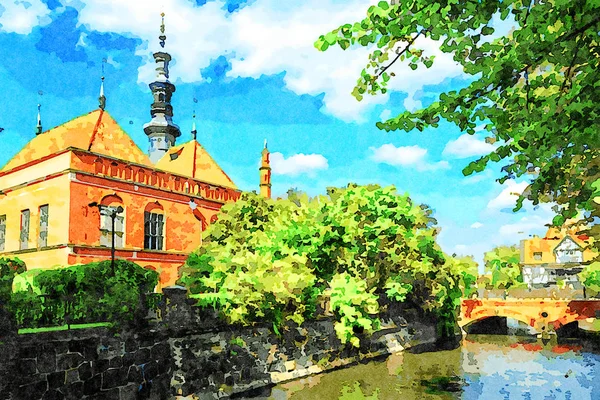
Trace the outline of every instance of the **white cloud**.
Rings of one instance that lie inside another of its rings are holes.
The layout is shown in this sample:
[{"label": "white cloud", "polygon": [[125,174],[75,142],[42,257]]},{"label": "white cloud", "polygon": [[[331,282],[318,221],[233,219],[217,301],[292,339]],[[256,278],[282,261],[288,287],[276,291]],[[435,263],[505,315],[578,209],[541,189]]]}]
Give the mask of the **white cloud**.
[{"label": "white cloud", "polygon": [[422,161],[425,157],[427,153],[427,149],[419,147],[418,145],[397,147],[392,144],[385,144],[378,148],[372,148],[373,152],[373,159],[376,161],[396,166],[403,166],[415,164]]},{"label": "white cloud", "polygon": [[487,169],[482,172],[473,174],[468,176],[461,180],[461,184],[464,185],[469,185],[477,183],[492,178],[493,174],[490,169]]},{"label": "white cloud", "polygon": [[33,27],[50,22],[49,15],[50,11],[46,5],[40,0],[30,0],[26,1],[16,0],[0,0],[0,31],[4,32],[22,34],[27,34],[31,33]]},{"label": "white cloud", "polygon": [[528,237],[529,234],[534,232],[539,233],[542,231],[546,230],[545,224],[549,223],[549,219],[534,215],[535,216],[525,217],[521,218],[518,222],[509,224],[502,225],[499,230],[500,234],[504,236],[509,236],[521,239]]},{"label": "white cloud", "polygon": [[470,227],[474,229],[478,229],[484,226],[485,225],[479,222],[474,222],[476,223],[473,223]]},{"label": "white cloud", "polygon": [[516,206],[516,201],[518,198],[528,186],[528,183],[523,181],[518,183],[513,180],[507,180],[503,186],[504,188],[499,195],[494,198],[490,200],[487,206],[490,209],[496,209],[496,210],[508,208],[512,209]]},{"label": "white cloud", "polygon": [[391,110],[387,109],[384,109],[380,115],[380,120],[384,121],[388,120],[391,116],[392,114]]},{"label": "white cloud", "polygon": [[[210,61],[225,53],[236,55],[231,58],[232,69],[228,73],[229,77],[259,77],[264,74],[277,74],[285,71],[285,85],[296,94],[324,95],[324,111],[346,121],[365,122],[367,114],[375,105],[384,103],[389,99],[389,95],[367,96],[360,103],[350,94],[362,69],[367,64],[369,48],[357,47],[344,51],[336,47],[321,53],[313,45],[320,35],[328,32],[342,24],[362,20],[369,5],[377,3],[377,0],[348,0],[342,3],[337,0],[314,0],[283,2],[279,0],[262,0],[229,15],[225,10],[223,0],[208,2],[201,7],[195,7],[191,0],[144,1],[104,0],[85,0],[86,6],[80,10],[80,22],[93,29],[137,36],[147,41],[138,48],[137,54],[143,57],[145,64],[139,69],[139,82],[150,82],[155,72],[151,52],[157,50],[159,15],[163,8],[166,14],[167,48],[177,62],[172,68],[172,78],[188,82],[202,81],[200,70],[209,65]],[[439,51],[437,42],[425,39],[416,41],[428,54],[437,56],[434,65],[430,70],[423,67],[414,72],[406,65],[396,65],[391,68],[398,76],[390,81],[389,90],[407,92],[413,107],[419,106],[413,95],[424,86],[441,83],[445,78],[462,74],[462,70],[450,56]],[[125,14],[136,18],[122,18]]]},{"label": "white cloud", "polygon": [[441,161],[434,163],[429,163],[425,160],[428,150],[417,145],[397,147],[390,143],[391,144],[385,144],[377,148],[370,148],[373,153],[371,158],[376,162],[388,164],[394,166],[410,166],[422,171],[428,171],[442,169],[449,169],[451,165],[446,161]]},{"label": "white cloud", "polygon": [[452,156],[455,158],[464,158],[484,155],[489,153],[495,149],[493,145],[486,143],[482,140],[479,140],[475,135],[464,134],[455,140],[448,142],[444,149],[443,154],[447,156]]},{"label": "white cloud", "polygon": [[282,153],[276,152],[270,155],[271,166],[274,174],[296,176],[305,173],[312,175],[319,170],[326,170],[328,167],[328,160],[323,156],[319,154],[296,154],[289,157],[285,158]]}]

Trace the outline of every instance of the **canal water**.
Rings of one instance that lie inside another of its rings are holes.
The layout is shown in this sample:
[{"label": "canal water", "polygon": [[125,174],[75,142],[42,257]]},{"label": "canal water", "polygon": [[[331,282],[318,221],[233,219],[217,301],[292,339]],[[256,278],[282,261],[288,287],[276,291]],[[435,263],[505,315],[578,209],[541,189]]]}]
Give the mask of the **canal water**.
[{"label": "canal water", "polygon": [[558,343],[555,337],[545,344],[540,340],[522,337],[491,335],[468,335],[463,339],[460,347],[454,350],[427,352],[417,354],[406,352],[390,356],[385,360],[360,364],[347,368],[282,384],[272,388],[269,396],[253,399],[294,400],[419,400],[423,399],[542,400],[558,399],[573,400],[600,400],[600,354],[598,343],[578,341]]}]

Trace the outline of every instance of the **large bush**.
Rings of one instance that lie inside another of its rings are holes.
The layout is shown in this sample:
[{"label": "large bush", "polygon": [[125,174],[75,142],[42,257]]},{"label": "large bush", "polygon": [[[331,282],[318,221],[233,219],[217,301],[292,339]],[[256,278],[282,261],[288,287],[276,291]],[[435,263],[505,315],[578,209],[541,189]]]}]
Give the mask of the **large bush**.
[{"label": "large bush", "polygon": [[13,303],[18,325],[22,327],[34,327],[80,323],[103,322],[112,322],[118,324],[128,323],[140,318],[144,308],[143,298],[146,293],[152,292],[158,281],[158,274],[154,271],[143,268],[129,261],[116,260],[114,275],[109,261],[72,266],[66,268],[40,271],[32,277],[33,284],[25,284],[26,288],[13,293]]},{"label": "large bush", "polygon": [[[300,324],[306,318],[314,317],[320,305],[329,303],[329,309],[336,317],[336,331],[343,342],[350,341],[356,345],[351,332],[372,330],[379,323],[374,316],[378,311],[377,298],[385,294],[399,301],[405,300],[430,311],[438,310],[453,323],[453,311],[460,293],[457,278],[435,240],[437,229],[429,207],[414,204],[407,195],[399,195],[393,187],[350,185],[346,188],[328,189],[328,195],[312,198],[292,192],[285,200],[265,199],[255,194],[244,194],[238,202],[226,205],[222,208],[217,222],[210,227],[202,247],[190,255],[182,271],[181,282],[202,305],[214,305],[231,322],[251,323],[255,321],[270,321],[278,331],[288,319]],[[344,289],[344,282],[351,286],[352,293]]]},{"label": "large bush", "polygon": [[5,334],[12,331],[15,331],[14,315],[11,307],[11,298],[13,281],[15,276],[20,273],[24,272],[26,268],[24,262],[18,259],[0,258],[0,334]]}]

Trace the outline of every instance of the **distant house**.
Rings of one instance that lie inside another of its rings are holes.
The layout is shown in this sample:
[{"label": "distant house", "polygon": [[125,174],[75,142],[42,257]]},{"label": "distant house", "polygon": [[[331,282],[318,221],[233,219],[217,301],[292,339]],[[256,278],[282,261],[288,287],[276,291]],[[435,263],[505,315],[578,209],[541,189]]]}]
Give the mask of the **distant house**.
[{"label": "distant house", "polygon": [[550,228],[544,237],[535,237],[521,241],[521,250],[520,261],[522,268],[523,281],[531,287],[557,284],[561,281],[576,289],[581,287],[577,275],[582,269],[584,264],[592,260],[596,255],[590,248],[590,237],[583,235],[578,235],[575,229],[564,229]]}]

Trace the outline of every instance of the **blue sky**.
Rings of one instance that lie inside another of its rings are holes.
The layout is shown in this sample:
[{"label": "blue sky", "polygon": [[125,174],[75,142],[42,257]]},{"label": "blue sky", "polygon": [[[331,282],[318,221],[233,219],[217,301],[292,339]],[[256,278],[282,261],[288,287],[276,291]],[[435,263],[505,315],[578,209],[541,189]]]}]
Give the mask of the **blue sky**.
[{"label": "blue sky", "polygon": [[172,55],[171,80],[178,87],[173,99],[176,121],[182,129],[181,142],[189,140],[194,108],[198,118],[198,139],[242,190],[255,190],[258,184],[258,161],[265,137],[272,153],[274,196],[283,195],[291,186],[315,194],[323,193],[328,186],[343,186],[349,182],[391,185],[432,207],[441,226],[440,243],[448,253],[471,254],[481,261],[482,253],[498,244],[515,244],[532,233],[543,233],[552,215],[548,207],[511,213],[514,195],[526,186],[524,179],[497,184],[498,167],[473,177],[463,177],[461,168],[491,149],[482,135],[466,136],[452,125],[443,122],[438,129],[407,133],[378,131],[375,122],[435,100],[440,92],[459,88],[469,82],[449,56],[440,53],[434,42],[423,41],[420,45],[437,59],[433,68],[414,71],[399,65],[389,94],[357,102],[350,94],[369,51],[363,48],[319,52],[312,46],[319,34],[362,17],[371,0],[175,0],[154,1],[127,0],[0,0],[0,85],[5,95],[0,102],[0,126],[3,139],[0,160],[2,166],[34,136],[38,101],[42,106],[42,120],[46,130],[96,108],[102,59],[106,59],[106,80],[107,110],[145,151],[148,143],[141,126],[149,120],[151,97],[147,84],[154,78],[153,51],[157,51],[161,9],[166,12],[167,49]]}]

